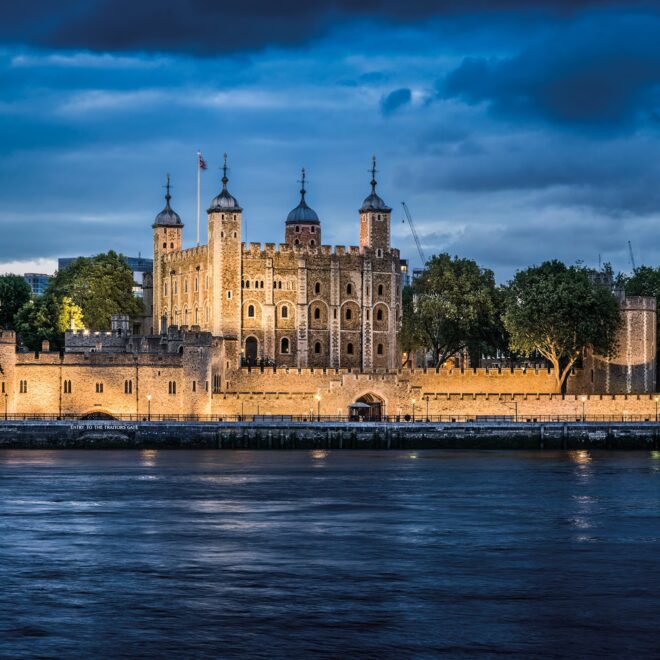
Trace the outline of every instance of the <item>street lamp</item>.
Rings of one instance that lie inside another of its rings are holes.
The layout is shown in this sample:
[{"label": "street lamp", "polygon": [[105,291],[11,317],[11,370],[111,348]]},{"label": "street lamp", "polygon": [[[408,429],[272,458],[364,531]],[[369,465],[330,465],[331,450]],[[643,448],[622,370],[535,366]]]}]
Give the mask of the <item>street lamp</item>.
[{"label": "street lamp", "polygon": [[586,396],[582,396],[581,401],[582,399],[582,422],[585,422],[585,408]]},{"label": "street lamp", "polygon": [[315,400],[317,401],[317,421],[321,422],[320,421],[320,414],[321,396],[319,391],[315,396]]},{"label": "street lamp", "polygon": [[149,394],[147,395],[148,407],[148,421],[152,420],[151,419],[151,401],[152,397],[151,394]]},{"label": "street lamp", "polygon": [[414,424],[415,420],[415,410],[416,400],[414,397],[412,400],[412,421]]},{"label": "street lamp", "polygon": [[[4,392],[4,418],[6,422],[8,418],[8,394]],[[656,399],[656,422],[657,420],[657,397]]]},{"label": "street lamp", "polygon": [[658,404],[659,398],[657,395],[655,398],[655,421],[658,422]]}]

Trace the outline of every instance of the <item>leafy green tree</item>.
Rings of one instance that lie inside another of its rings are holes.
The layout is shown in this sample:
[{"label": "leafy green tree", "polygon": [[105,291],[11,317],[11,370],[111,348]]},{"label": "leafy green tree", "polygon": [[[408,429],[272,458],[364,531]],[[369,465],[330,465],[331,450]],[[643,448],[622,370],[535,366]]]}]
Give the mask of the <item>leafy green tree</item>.
[{"label": "leafy green tree", "polygon": [[627,296],[647,296],[660,298],[660,267],[656,268],[643,265],[635,269],[632,275],[624,275],[620,278],[619,283],[625,290]]},{"label": "leafy green tree", "polygon": [[472,260],[440,254],[427,261],[423,274],[415,278],[412,288],[404,300],[401,339],[402,348],[408,349],[412,347],[430,349],[434,357],[434,366],[439,366],[466,348],[478,353],[495,340],[497,321],[497,292],[493,272],[479,267],[477,263]]},{"label": "leafy green tree", "polygon": [[7,274],[0,276],[0,326],[9,329],[15,329],[15,317],[18,312],[31,298],[31,289],[23,277],[18,275]]},{"label": "leafy green tree", "polygon": [[588,348],[598,355],[611,356],[615,353],[617,331],[620,325],[620,311],[616,299],[608,288],[592,282],[586,270],[578,266],[569,267],[558,261],[550,261],[517,273],[508,288],[504,316],[504,324],[510,335],[511,350],[527,355],[536,350],[551,363],[554,369],[558,390],[562,389],[571,369],[584,350]]},{"label": "leafy green tree", "polygon": [[58,271],[50,283],[47,292],[60,301],[67,297],[82,310],[85,325],[90,329],[97,331],[109,331],[111,326],[111,316],[117,314],[126,314],[133,319],[143,312],[142,302],[133,295],[134,278],[131,270],[121,256],[111,251],[91,258],[78,258],[65,269]]},{"label": "leafy green tree", "polygon": [[67,297],[59,300],[53,295],[45,295],[29,302],[21,308],[16,317],[16,327],[21,343],[32,350],[36,351],[40,350],[43,340],[49,340],[51,350],[62,350],[64,346],[64,334],[67,329],[72,328],[76,330],[84,329],[82,310]]}]

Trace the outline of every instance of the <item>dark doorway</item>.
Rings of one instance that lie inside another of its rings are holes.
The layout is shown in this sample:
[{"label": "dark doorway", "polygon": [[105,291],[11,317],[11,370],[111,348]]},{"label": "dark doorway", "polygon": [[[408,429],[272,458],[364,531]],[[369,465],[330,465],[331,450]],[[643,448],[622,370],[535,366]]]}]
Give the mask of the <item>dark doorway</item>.
[{"label": "dark doorway", "polygon": [[353,404],[349,408],[349,417],[351,421],[382,421],[384,403],[382,399],[374,394],[369,393],[361,397]]},{"label": "dark doorway", "polygon": [[245,355],[246,361],[248,366],[252,366],[256,365],[257,361],[258,353],[258,340],[254,337],[248,337],[245,342]]}]

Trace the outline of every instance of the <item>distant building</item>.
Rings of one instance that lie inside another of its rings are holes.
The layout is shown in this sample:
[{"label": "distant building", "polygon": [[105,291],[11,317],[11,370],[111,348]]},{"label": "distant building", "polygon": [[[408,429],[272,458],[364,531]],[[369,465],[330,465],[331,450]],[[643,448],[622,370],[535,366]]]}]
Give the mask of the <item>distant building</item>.
[{"label": "distant building", "polygon": [[33,295],[38,296],[43,295],[50,281],[51,276],[47,274],[37,273],[24,273],[24,279],[30,287]]}]

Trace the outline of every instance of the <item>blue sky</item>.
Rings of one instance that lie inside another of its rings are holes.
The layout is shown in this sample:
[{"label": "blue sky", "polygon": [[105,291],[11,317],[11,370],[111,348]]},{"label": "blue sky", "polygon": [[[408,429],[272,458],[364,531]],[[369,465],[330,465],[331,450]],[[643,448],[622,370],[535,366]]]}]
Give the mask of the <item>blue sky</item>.
[{"label": "blue sky", "polygon": [[0,11],[0,271],[53,271],[56,258],[114,249],[129,254],[151,253],[151,221],[162,207],[165,173],[173,175],[173,205],[185,221],[184,243],[194,243],[196,206],[196,150],[201,149],[210,167],[202,176],[202,208],[219,191],[223,151],[229,153],[230,189],[243,206],[249,240],[282,242],[286,213],[297,204],[299,171],[303,165],[308,173],[308,201],[322,219],[325,244],[355,244],[358,239],[357,209],[368,192],[370,155],[378,155],[379,192],[393,208],[393,241],[414,264],[419,261],[407,225],[402,224],[401,200],[409,205],[427,254],[444,251],[474,258],[504,282],[516,269],[551,258],[597,265],[599,256],[621,270],[629,269],[627,241],[631,240],[638,263],[660,264],[660,168],[659,164],[660,9],[648,2],[481,2],[477,0],[398,3],[385,0],[336,1],[317,6],[292,0],[277,4],[251,0],[219,11],[213,2],[42,1],[30,0]]}]

